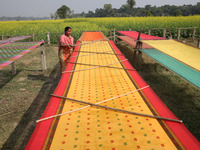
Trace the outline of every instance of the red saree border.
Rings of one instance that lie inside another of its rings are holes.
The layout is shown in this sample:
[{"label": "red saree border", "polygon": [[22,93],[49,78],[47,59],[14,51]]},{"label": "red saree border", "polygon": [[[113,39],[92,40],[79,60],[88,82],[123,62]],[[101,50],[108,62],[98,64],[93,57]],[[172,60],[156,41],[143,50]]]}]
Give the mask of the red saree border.
[{"label": "red saree border", "polygon": [[[51,118],[53,119],[48,119],[48,120],[37,123],[37,124],[31,137],[27,145],[26,146],[25,150],[31,150],[42,149],[47,137],[53,121],[55,119]],[[55,115],[59,106],[61,101],[63,101],[59,98],[53,97],[52,96],[44,112],[41,117],[42,118],[44,118],[50,116]],[[55,95],[63,95],[69,79],[71,74],[69,73],[65,73],[67,74],[62,74],[61,78],[54,92]],[[65,71],[69,71],[73,69],[74,64],[68,64],[65,70]],[[76,58],[74,57],[70,58],[70,62],[74,62]],[[75,52],[74,52],[73,52],[72,56],[75,56],[79,53]],[[79,49],[79,45],[75,49],[75,51],[77,51]],[[80,42],[77,42],[78,45]],[[41,138],[36,138],[36,137],[40,137]]]}]

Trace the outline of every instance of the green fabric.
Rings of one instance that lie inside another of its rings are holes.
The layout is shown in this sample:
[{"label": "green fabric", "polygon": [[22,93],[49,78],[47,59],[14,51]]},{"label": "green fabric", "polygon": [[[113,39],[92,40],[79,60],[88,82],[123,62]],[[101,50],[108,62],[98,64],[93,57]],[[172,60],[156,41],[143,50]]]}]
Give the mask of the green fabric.
[{"label": "green fabric", "polygon": [[181,76],[198,87],[200,88],[200,72],[199,72],[184,64],[176,60],[169,56],[168,56],[161,52],[157,50],[153,49],[142,49],[141,51],[150,56],[168,68]]},{"label": "green fabric", "polygon": [[35,45],[36,44],[38,43],[36,42],[25,42],[21,43],[11,43],[4,45],[0,46],[0,64],[1,64],[20,54],[29,48]]}]

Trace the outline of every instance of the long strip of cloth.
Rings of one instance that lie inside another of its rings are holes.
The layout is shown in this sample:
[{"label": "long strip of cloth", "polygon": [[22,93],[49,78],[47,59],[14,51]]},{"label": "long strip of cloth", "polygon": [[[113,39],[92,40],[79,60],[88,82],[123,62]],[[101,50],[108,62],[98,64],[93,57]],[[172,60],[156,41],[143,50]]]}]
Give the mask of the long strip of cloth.
[{"label": "long strip of cloth", "polygon": [[[26,149],[150,149],[199,149],[199,143],[185,127],[182,123],[176,123],[168,121],[160,121],[152,118],[144,117],[122,113],[96,107],[91,107],[56,118],[43,121],[38,123]],[[88,102],[95,103],[147,86],[146,82],[142,79],[136,71],[132,71],[117,69],[100,67],[99,69],[87,70],[79,72],[65,73],[62,76],[58,86],[53,94],[75,99],[77,99]],[[116,108],[148,114],[177,119],[161,101],[152,90],[150,87],[142,90],[113,100],[100,105]],[[70,111],[85,106],[85,104],[78,103],[69,101],[55,97],[52,97],[46,109],[41,118]],[[72,62],[102,65],[108,64],[126,59],[123,55],[110,55],[102,54],[83,57],[73,57],[68,61]],[[90,51],[97,52],[97,50],[101,50],[101,52],[113,50],[113,53],[121,53],[117,48],[112,41],[101,41],[85,45],[75,48],[81,52],[74,52],[72,56],[82,55],[81,51]],[[85,69],[89,67],[85,65],[73,64],[68,64],[65,71]],[[128,61],[126,61],[113,65],[116,67],[133,68]],[[87,32],[84,32],[80,39],[84,43],[85,37],[90,36]]]}]

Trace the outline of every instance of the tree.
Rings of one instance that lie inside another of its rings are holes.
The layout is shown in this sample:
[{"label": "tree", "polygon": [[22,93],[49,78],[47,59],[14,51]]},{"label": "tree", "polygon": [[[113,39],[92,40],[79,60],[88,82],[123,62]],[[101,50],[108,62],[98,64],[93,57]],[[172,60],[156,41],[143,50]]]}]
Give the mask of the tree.
[{"label": "tree", "polygon": [[63,5],[58,9],[57,9],[56,13],[58,14],[59,18],[64,19],[70,16],[71,15],[71,11],[70,8],[65,5]]},{"label": "tree", "polygon": [[131,16],[133,16],[133,8],[136,4],[135,0],[127,0],[127,3],[131,9]]},{"label": "tree", "polygon": [[104,4],[104,8],[106,15],[105,17],[109,17],[114,16],[114,12],[112,8],[112,5],[110,4]]},{"label": "tree", "polygon": [[175,16],[179,16],[183,13],[178,9],[177,9],[173,11],[173,15]]},{"label": "tree", "polygon": [[130,14],[131,10],[128,4],[125,4],[121,6],[119,10],[119,12],[121,15],[122,16],[127,16],[127,14]]},{"label": "tree", "polygon": [[94,15],[95,15],[93,11],[88,11],[88,14],[87,12],[86,17],[94,17]]}]

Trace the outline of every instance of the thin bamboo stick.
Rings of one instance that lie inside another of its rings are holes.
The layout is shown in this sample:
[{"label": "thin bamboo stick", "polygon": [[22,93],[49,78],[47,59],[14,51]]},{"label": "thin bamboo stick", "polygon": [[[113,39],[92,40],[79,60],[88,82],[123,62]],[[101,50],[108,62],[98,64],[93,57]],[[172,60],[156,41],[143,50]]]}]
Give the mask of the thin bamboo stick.
[{"label": "thin bamboo stick", "polygon": [[72,101],[81,103],[86,104],[93,106],[99,107],[112,110],[117,111],[119,111],[125,113],[137,115],[146,117],[153,118],[161,120],[171,121],[181,123],[184,121],[180,120],[168,118],[157,116],[150,115],[146,114],[139,113],[125,110],[115,108],[104,106],[101,105],[88,102],[86,102],[78,100],[68,98],[60,96],[54,95],[52,95],[52,96],[60,98],[65,99]]},{"label": "thin bamboo stick", "polygon": [[[76,57],[89,56],[98,54],[100,53],[96,53],[94,54],[83,55],[75,56],[71,56],[70,58]],[[110,52],[114,52],[112,51],[106,51],[104,52],[101,53]],[[74,52],[78,52],[80,51],[76,51]]]},{"label": "thin bamboo stick", "polygon": [[[53,118],[61,116],[67,114],[81,110],[92,106],[90,105],[83,107],[67,112],[66,112],[59,114],[55,115],[40,119],[36,121],[37,123],[43,121]],[[99,104],[107,102],[123,96],[136,92],[146,88],[151,87],[149,85],[144,87],[143,88],[137,89],[127,93],[114,97],[97,103],[95,104]],[[54,96],[53,93],[52,96]]]},{"label": "thin bamboo stick", "polygon": [[[87,104],[89,105],[81,108],[79,108],[79,111],[80,110],[84,108],[87,108],[93,106],[99,107],[112,110],[121,112],[130,114],[137,115],[145,117],[154,118],[156,119],[169,121],[181,123],[184,121],[180,120],[174,119],[164,117],[156,116],[145,114],[134,112],[120,109],[109,107],[100,105],[96,103],[97,104],[82,101],[68,98],[56,95],[51,94],[53,95],[52,96],[68,100],[81,103]],[[57,114],[59,115],[52,116],[35,121],[38,123],[38,122],[53,118],[59,116],[61,116],[61,114]],[[74,111],[67,112],[64,114],[74,112],[75,110]],[[78,109],[76,110],[77,112],[78,110]],[[64,115],[63,113],[62,115]]]},{"label": "thin bamboo stick", "polygon": [[77,70],[65,71],[61,73],[67,73],[74,72],[87,70],[94,69],[102,67],[116,64],[122,62],[129,60],[127,59],[124,60],[110,64],[105,65],[96,67],[89,68]]},{"label": "thin bamboo stick", "polygon": [[80,46],[94,43],[104,40],[108,41],[108,39],[116,36],[117,35],[114,36],[106,37],[102,39],[96,40],[90,42],[78,44],[73,45],[75,46]]},{"label": "thin bamboo stick", "polygon": [[76,64],[83,65],[96,66],[103,67],[114,68],[119,69],[128,70],[135,71],[135,69],[130,69],[117,67],[106,66],[100,65],[88,64],[80,63],[68,62],[66,63]]},{"label": "thin bamboo stick", "polygon": [[103,52],[98,52],[84,51],[73,51],[75,52],[88,53],[102,54],[106,54],[115,55],[124,55],[122,54],[109,53]]}]

